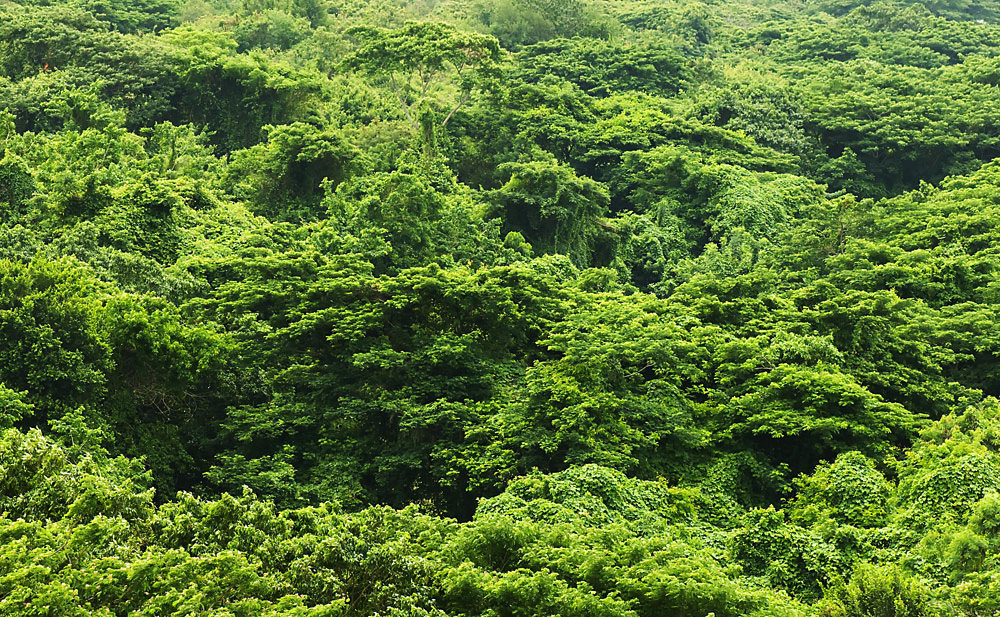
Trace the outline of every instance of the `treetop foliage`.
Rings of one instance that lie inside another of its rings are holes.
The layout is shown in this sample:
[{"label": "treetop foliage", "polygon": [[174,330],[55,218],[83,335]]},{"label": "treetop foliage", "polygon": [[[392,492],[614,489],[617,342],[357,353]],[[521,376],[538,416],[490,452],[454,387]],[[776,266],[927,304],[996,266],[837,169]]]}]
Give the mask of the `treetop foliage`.
[{"label": "treetop foliage", "polygon": [[703,0],[10,0],[0,3],[0,615],[432,616],[733,617],[987,616],[1000,612],[1000,154],[1000,4],[991,0]]}]

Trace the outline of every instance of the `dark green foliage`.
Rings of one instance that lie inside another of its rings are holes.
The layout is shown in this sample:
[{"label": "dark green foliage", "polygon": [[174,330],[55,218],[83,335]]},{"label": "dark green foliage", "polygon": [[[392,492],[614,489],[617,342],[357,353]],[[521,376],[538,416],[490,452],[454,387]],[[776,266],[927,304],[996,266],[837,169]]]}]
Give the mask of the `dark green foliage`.
[{"label": "dark green foliage", "polygon": [[298,71],[287,65],[273,61],[260,54],[236,54],[237,43],[230,36],[188,28],[177,28],[157,37],[151,51],[161,54],[170,71],[164,86],[172,90],[171,110],[165,118],[177,123],[190,123],[209,128],[218,144],[228,151],[250,146],[262,140],[264,125],[289,124],[314,118],[316,113],[315,105],[322,97],[322,83],[317,75]]},{"label": "dark green foliage", "polygon": [[777,84],[752,73],[748,76],[730,80],[721,87],[708,87],[699,93],[693,114],[709,123],[732,130],[744,132],[760,144],[784,152],[803,155],[814,147],[804,129],[805,116],[802,101],[790,97],[786,84]]},{"label": "dark green foliage", "polygon": [[0,615],[519,617],[557,615],[588,617],[980,617],[1000,612],[1000,172],[998,12],[994,2],[580,0],[9,0],[0,6]]},{"label": "dark green foliage", "polygon": [[10,221],[24,214],[27,208],[29,198],[33,196],[37,185],[24,161],[16,157],[4,157],[0,162],[0,203],[4,207],[3,216]]},{"label": "dark green foliage", "polygon": [[234,195],[247,201],[249,210],[275,219],[309,219],[317,216],[324,186],[335,187],[349,176],[360,154],[340,133],[333,131],[320,132],[310,125],[298,123],[281,127],[265,126],[267,142],[232,154],[228,182]]},{"label": "dark green foliage", "polygon": [[623,45],[580,38],[556,40],[527,47],[518,54],[518,63],[524,67],[518,77],[531,84],[552,77],[563,79],[578,86],[590,96],[600,96],[615,92],[638,90],[657,95],[670,95],[681,89],[692,75],[688,62],[675,50],[668,46],[640,45]]},{"label": "dark green foliage", "polygon": [[602,186],[590,179],[577,176],[572,169],[549,160],[520,163],[509,163],[499,167],[498,172],[509,179],[491,197],[496,204],[494,211],[499,215],[508,230],[520,232],[537,252],[568,254],[575,263],[582,266],[589,263],[594,238],[609,201],[607,194]]},{"label": "dark green foliage", "polygon": [[114,29],[123,32],[152,32],[179,25],[180,1],[174,0],[80,0],[79,5],[100,20],[110,24]]},{"label": "dark green foliage", "polygon": [[0,307],[2,335],[7,342],[0,357],[0,380],[9,388],[19,391],[31,389],[32,395],[30,400],[38,416],[37,423],[44,426],[48,419],[57,418],[76,407],[101,398],[105,392],[106,372],[111,368],[110,350],[98,331],[97,314],[101,306],[100,298],[101,286],[83,270],[65,264],[40,262],[24,265],[11,262],[0,262]]}]

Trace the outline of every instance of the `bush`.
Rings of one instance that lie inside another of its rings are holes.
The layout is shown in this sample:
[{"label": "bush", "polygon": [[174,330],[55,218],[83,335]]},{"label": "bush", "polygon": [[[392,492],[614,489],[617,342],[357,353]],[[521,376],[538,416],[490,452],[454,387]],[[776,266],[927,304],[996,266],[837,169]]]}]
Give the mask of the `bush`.
[{"label": "bush", "polygon": [[821,612],[821,617],[923,617],[941,614],[937,606],[933,601],[929,590],[920,583],[907,575],[896,565],[880,566],[863,564],[856,568],[848,583],[841,582],[828,590],[824,598],[824,605]]}]

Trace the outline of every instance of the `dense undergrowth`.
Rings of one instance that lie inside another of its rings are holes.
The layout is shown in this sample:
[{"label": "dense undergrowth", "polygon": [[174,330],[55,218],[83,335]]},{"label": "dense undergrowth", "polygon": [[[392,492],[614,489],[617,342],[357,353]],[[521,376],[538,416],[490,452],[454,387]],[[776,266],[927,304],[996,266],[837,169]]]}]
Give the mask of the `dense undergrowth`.
[{"label": "dense undergrowth", "polygon": [[695,2],[675,0],[0,0],[0,613],[5,615],[762,616],[883,617],[1000,615],[1000,166],[1000,3],[991,0]]}]

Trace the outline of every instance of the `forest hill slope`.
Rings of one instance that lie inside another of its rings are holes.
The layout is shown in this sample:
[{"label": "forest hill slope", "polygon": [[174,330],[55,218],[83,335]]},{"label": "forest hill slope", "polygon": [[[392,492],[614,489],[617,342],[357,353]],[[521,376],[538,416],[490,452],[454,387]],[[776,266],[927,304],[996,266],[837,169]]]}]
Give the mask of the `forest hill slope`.
[{"label": "forest hill slope", "polygon": [[998,408],[998,101],[1000,33],[997,2],[683,2],[671,0],[164,0],[2,2],[0,14],[0,613],[14,615],[481,615],[734,616],[993,615],[1000,614]]}]

